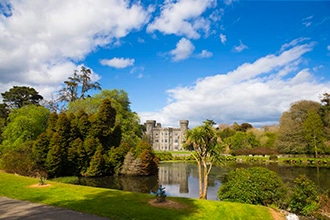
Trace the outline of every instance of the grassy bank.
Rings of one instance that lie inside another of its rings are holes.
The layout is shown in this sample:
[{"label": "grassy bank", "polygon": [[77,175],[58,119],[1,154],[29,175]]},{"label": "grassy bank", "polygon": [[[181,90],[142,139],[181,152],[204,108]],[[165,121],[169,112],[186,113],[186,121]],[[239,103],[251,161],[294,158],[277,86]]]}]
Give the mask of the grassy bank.
[{"label": "grassy bank", "polygon": [[153,195],[141,194],[108,189],[79,186],[48,181],[49,186],[43,187],[37,187],[38,179],[25,177],[4,173],[0,173],[0,196],[40,203],[84,212],[107,217],[111,219],[212,219],[245,219],[261,220],[273,219],[270,209],[266,207],[235,203],[202,200],[182,198],[167,198],[168,202],[161,206],[156,206],[150,203],[155,200]]}]

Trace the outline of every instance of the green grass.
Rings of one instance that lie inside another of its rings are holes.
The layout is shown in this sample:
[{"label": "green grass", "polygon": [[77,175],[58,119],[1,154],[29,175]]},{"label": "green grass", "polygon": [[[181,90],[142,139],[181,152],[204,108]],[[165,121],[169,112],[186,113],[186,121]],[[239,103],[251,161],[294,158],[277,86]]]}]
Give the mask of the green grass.
[{"label": "green grass", "polygon": [[51,186],[47,187],[38,187],[34,188],[29,186],[38,183],[38,179],[20,176],[4,173],[0,173],[0,196],[50,205],[93,214],[114,219],[155,219],[159,220],[166,219],[220,219],[227,220],[238,219],[246,220],[251,219],[256,220],[260,219],[264,220],[273,219],[269,207],[258,206],[236,203],[180,198],[171,197],[166,199],[182,204],[185,207],[179,209],[167,207],[157,207],[149,205],[148,201],[156,199],[152,195],[115,190],[73,185],[50,181],[45,182]]}]

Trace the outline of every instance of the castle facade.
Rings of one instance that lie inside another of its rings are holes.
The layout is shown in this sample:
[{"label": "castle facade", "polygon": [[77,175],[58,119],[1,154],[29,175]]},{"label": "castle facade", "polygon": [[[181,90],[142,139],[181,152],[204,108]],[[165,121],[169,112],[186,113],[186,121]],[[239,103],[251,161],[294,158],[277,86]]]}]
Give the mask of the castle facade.
[{"label": "castle facade", "polygon": [[157,125],[155,120],[147,120],[146,123],[146,133],[148,136],[154,150],[167,151],[180,151],[184,150],[183,148],[183,144],[185,141],[186,131],[187,133],[189,121],[187,120],[180,120],[180,127],[178,128],[166,127],[161,127],[161,123],[157,123]]}]

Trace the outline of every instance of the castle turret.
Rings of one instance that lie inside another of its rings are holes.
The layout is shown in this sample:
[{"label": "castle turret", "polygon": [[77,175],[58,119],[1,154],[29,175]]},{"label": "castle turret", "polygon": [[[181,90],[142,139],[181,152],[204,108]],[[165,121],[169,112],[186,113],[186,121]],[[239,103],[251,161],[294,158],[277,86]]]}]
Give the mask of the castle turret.
[{"label": "castle turret", "polygon": [[187,120],[180,120],[180,150],[184,149],[183,148],[183,143],[185,142],[186,136],[186,135],[188,128],[189,121]]},{"label": "castle turret", "polygon": [[151,144],[153,143],[153,131],[155,127],[156,121],[154,120],[147,120],[146,123],[146,134],[149,138],[150,145]]}]

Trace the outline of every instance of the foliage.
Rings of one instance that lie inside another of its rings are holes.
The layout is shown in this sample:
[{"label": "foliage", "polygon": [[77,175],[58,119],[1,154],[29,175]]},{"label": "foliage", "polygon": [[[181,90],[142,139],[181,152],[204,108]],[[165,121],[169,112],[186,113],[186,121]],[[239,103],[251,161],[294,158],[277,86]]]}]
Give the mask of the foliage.
[{"label": "foliage", "polygon": [[37,139],[38,135],[45,131],[47,127],[47,124],[50,113],[49,110],[41,106],[28,105],[18,109],[12,110],[8,117],[9,121],[3,132],[3,143],[2,143],[4,147],[8,147],[13,146],[13,147],[18,146],[29,140],[33,140]]},{"label": "foliage", "polygon": [[307,117],[308,113],[312,110],[319,112],[322,106],[318,102],[302,100],[293,104],[288,112],[283,113],[280,119],[280,126],[278,136],[276,143],[279,153],[299,154],[303,154],[308,152],[308,144],[305,139],[304,127],[303,124]]},{"label": "foliage", "polygon": [[227,176],[224,184],[219,188],[218,195],[219,199],[223,201],[241,202],[242,203],[265,205],[265,206],[273,204],[277,206],[281,204],[285,196],[286,190],[282,181],[276,173],[272,171],[265,168],[259,167],[254,167],[246,169],[240,168],[230,171]]},{"label": "foliage", "polygon": [[305,136],[305,140],[306,140],[308,144],[307,148],[308,153],[314,153],[315,157],[318,157],[318,152],[324,150],[325,146],[324,141],[323,124],[321,118],[315,111],[316,110],[310,110],[308,113],[307,117],[304,122],[303,125],[304,132]]},{"label": "foliage", "polygon": [[149,143],[141,141],[136,147],[135,149],[127,153],[125,157],[123,165],[121,170],[121,174],[128,175],[140,175],[144,176],[151,175],[156,175],[158,172],[158,159],[153,149]]},{"label": "foliage", "polygon": [[102,90],[101,93],[97,94],[92,97],[83,99],[79,99],[73,102],[69,103],[68,111],[76,114],[81,111],[83,111],[90,115],[95,114],[98,110],[101,104],[104,99],[110,99],[112,108],[114,108],[116,112],[116,121],[117,125],[120,125],[121,131],[122,141],[128,143],[129,145],[133,145],[137,144],[142,136],[142,131],[138,115],[130,110],[130,102],[127,93],[123,90]]},{"label": "foliage", "polygon": [[219,139],[216,134],[216,132],[213,126],[213,121],[206,120],[203,125],[199,126],[187,131],[186,138],[185,149],[193,149],[194,151],[192,155],[195,159],[197,163],[198,167],[199,185],[199,199],[207,199],[208,180],[209,174],[211,170],[216,157],[222,151],[216,147],[220,148]]},{"label": "foliage", "polygon": [[108,158],[107,165],[111,171],[116,174],[119,174],[125,159],[125,157],[132,147],[130,146],[126,143],[120,143],[122,144],[118,147],[117,148],[113,147],[110,150],[108,154]]},{"label": "foliage", "polygon": [[255,135],[251,132],[243,132],[239,131],[234,134],[234,135],[230,137],[225,139],[224,142],[228,144],[230,148],[231,151],[233,151],[241,149],[249,149],[253,148],[260,147],[260,143],[257,139]]},{"label": "foliage", "polygon": [[5,151],[2,156],[2,168],[8,172],[11,173],[15,173],[21,175],[34,175],[34,164],[32,159],[30,155],[31,155],[31,147],[32,143],[30,142],[24,142],[26,143],[20,145],[15,148],[10,148]]},{"label": "foliage", "polygon": [[164,151],[160,152],[156,152],[156,155],[159,159],[159,161],[166,161],[173,160],[174,158],[172,154],[169,152]]},{"label": "foliage", "polygon": [[292,190],[292,193],[290,197],[289,208],[294,212],[296,212],[304,215],[308,215],[310,214],[318,208],[318,202],[319,200],[317,187],[314,182],[310,180],[305,176],[301,176],[297,178],[294,180],[295,185]]},{"label": "foliage", "polygon": [[[83,66],[82,65],[80,70],[75,70],[73,76],[68,77],[68,81],[64,81],[65,87],[62,88],[59,92],[60,94],[59,101],[70,102],[72,102],[78,99],[84,99],[86,95],[87,92],[92,89],[96,89],[101,90],[101,85],[97,82],[92,82],[91,75],[92,74],[91,70]],[[80,97],[79,94],[78,89],[80,89]]]},{"label": "foliage", "polygon": [[8,107],[12,109],[15,108],[20,108],[24,106],[24,105],[28,105],[32,104],[35,105],[39,105],[39,102],[44,98],[33,88],[32,88],[24,86],[14,86],[14,87],[3,93],[1,93],[2,97],[3,97],[3,101]]}]

